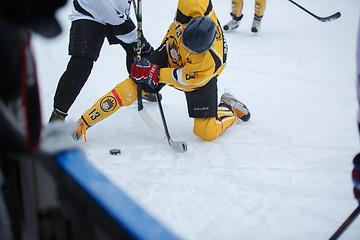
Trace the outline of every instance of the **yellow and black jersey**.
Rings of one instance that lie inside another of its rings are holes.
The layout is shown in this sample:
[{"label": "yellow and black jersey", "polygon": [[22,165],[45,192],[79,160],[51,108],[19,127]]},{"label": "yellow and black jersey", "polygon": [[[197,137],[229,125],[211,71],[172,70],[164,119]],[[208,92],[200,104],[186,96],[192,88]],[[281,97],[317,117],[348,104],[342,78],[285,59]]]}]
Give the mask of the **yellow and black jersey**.
[{"label": "yellow and black jersey", "polygon": [[[219,75],[224,68],[226,61],[227,47],[220,24],[214,12],[211,0],[179,0],[177,10],[176,16],[173,23],[171,24],[165,37],[162,43],[162,46],[166,47],[168,58],[168,68],[160,68],[160,82],[164,83],[186,92],[192,91],[207,84],[211,79]],[[182,34],[184,28],[191,19],[200,16],[206,16],[212,19],[217,24],[217,36],[210,50],[202,54],[190,54],[184,47],[181,42]]]}]

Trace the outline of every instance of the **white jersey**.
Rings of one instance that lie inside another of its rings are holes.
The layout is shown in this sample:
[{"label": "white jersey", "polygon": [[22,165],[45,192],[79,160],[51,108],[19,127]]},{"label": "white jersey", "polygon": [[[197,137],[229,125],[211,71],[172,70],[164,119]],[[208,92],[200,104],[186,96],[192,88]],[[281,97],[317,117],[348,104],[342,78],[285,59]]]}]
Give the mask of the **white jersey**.
[{"label": "white jersey", "polygon": [[[117,26],[123,24],[126,20],[130,18],[131,0],[74,0],[72,6],[72,10],[69,16],[70,20],[74,21],[81,19],[86,19],[95,21],[105,25],[112,25]],[[115,36],[126,43],[137,42],[137,35],[136,28],[131,31],[127,33]]]}]

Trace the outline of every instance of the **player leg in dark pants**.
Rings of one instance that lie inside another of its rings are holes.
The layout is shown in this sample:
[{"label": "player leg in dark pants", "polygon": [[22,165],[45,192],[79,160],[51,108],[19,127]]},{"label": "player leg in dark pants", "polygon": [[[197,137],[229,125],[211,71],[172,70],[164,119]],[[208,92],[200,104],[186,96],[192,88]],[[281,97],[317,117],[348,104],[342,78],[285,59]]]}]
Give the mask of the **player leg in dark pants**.
[{"label": "player leg in dark pants", "polygon": [[[126,64],[128,72],[130,72],[130,67],[136,54],[136,42],[130,43],[124,43],[115,36],[126,34],[134,29],[136,27],[130,18],[120,25],[105,25],[89,20],[79,20],[73,21],[70,31],[69,54],[72,56],[69,62],[66,70],[60,79],[54,98],[54,109],[49,121],[60,120],[64,120],[70,107],[74,102],[88,78],[91,72],[94,62],[98,59],[105,37],[111,45],[114,44],[120,44],[126,52]],[[142,57],[147,57],[153,50],[152,46],[142,36]]]},{"label": "player leg in dark pants", "polygon": [[106,26],[97,22],[88,20],[77,20],[72,22],[72,25],[70,31],[69,54],[72,56],[69,62],[66,70],[60,78],[54,99],[54,109],[50,121],[65,118],[69,109],[82,89],[90,74],[93,66],[93,62],[97,60],[106,35]]}]

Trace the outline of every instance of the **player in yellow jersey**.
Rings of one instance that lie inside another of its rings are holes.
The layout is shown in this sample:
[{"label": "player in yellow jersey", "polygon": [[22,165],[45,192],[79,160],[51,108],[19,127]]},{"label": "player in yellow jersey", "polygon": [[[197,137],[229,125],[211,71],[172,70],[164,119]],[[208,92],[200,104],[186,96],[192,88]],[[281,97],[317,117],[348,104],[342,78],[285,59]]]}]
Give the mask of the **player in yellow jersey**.
[{"label": "player in yellow jersey", "polygon": [[[228,24],[224,25],[224,30],[226,31],[230,31],[238,27],[241,19],[243,18],[242,9],[243,11],[243,0],[232,0],[231,5],[231,10],[232,10],[230,14],[232,18],[232,19]],[[255,0],[255,12],[252,26],[251,31],[255,33],[257,33],[260,29],[261,25],[261,21],[264,14],[266,4],[266,0]]]},{"label": "player in yellow jersey", "polygon": [[132,65],[130,76],[101,98],[79,118],[76,134],[77,140],[85,136],[87,129],[110,115],[121,107],[131,105],[137,98],[137,84],[141,84],[143,90],[147,92],[158,92],[163,86],[167,85],[179,90],[185,92],[189,116],[194,119],[193,133],[206,141],[214,140],[238,119],[249,121],[250,113],[247,107],[228,93],[223,94],[218,105],[217,78],[224,68],[227,54],[227,45],[224,39],[222,29],[215,14],[211,0],[179,0],[176,16],[161,44],[148,58],[143,58],[141,62],[136,62]]}]

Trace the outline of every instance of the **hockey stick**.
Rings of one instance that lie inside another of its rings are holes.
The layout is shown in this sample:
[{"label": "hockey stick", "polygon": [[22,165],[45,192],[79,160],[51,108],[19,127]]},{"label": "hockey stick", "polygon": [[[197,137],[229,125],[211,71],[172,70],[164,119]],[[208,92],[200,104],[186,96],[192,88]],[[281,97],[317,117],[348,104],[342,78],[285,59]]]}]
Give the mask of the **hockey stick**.
[{"label": "hockey stick", "polygon": [[[159,139],[163,139],[166,135],[168,142],[169,146],[174,150],[180,152],[187,152],[187,145],[182,142],[174,142],[171,138],[167,126],[166,121],[161,103],[161,100],[158,93],[156,93],[156,97],[158,104],[163,124],[165,132],[161,129],[159,125],[155,122],[145,110],[143,106],[142,99],[142,89],[140,83],[138,86],[138,111],[142,119]],[[141,2],[141,0],[137,0],[138,2],[137,7],[135,4],[135,0],[133,0],[134,6],[135,11],[138,24],[138,30],[137,28],[138,33],[137,52],[137,61],[141,61],[141,47],[142,25]]]},{"label": "hockey stick", "polygon": [[137,4],[136,5],[135,0],[132,0],[133,2],[134,9],[137,21],[137,54],[136,59],[137,61],[141,61],[141,52],[142,48],[141,46],[142,26],[142,13],[141,8],[142,10],[141,2],[142,4],[141,0],[137,0]]},{"label": "hockey stick", "polygon": [[322,22],[326,22],[331,21],[337,19],[341,17],[341,13],[340,12],[336,12],[336,13],[330,16],[326,17],[320,17],[314,14],[303,7],[297,3],[291,0],[287,0],[292,3],[298,7],[312,16]]},{"label": "hockey stick", "polygon": [[140,85],[138,87],[138,112],[141,118],[147,125],[157,138],[160,140],[164,139],[166,135],[164,129],[162,129],[160,125],[156,122],[153,119],[144,108],[143,106],[142,99],[142,89]]},{"label": "hockey stick", "polygon": [[356,218],[359,215],[360,211],[360,205],[359,205],[346,220],[340,227],[332,236],[329,240],[334,240],[338,239],[341,235],[347,228]]},{"label": "hockey stick", "polygon": [[[138,94],[138,112],[141,118],[147,125],[154,134],[160,139],[164,139],[165,137],[165,133],[163,129],[153,120],[144,108],[143,106],[142,99],[142,88],[140,84],[138,84],[137,92]],[[142,19],[141,4],[141,0],[137,0],[137,4],[136,6],[135,0],[133,0],[133,3],[136,17],[137,21],[137,54],[136,59],[137,61],[141,61],[141,52],[142,48],[141,43],[142,29]]]},{"label": "hockey stick", "polygon": [[158,104],[162,120],[169,146],[173,149],[178,152],[186,152],[187,150],[187,144],[183,142],[174,142],[171,138],[168,129],[165,117],[162,106],[160,96],[159,98],[159,93],[155,93]]}]

